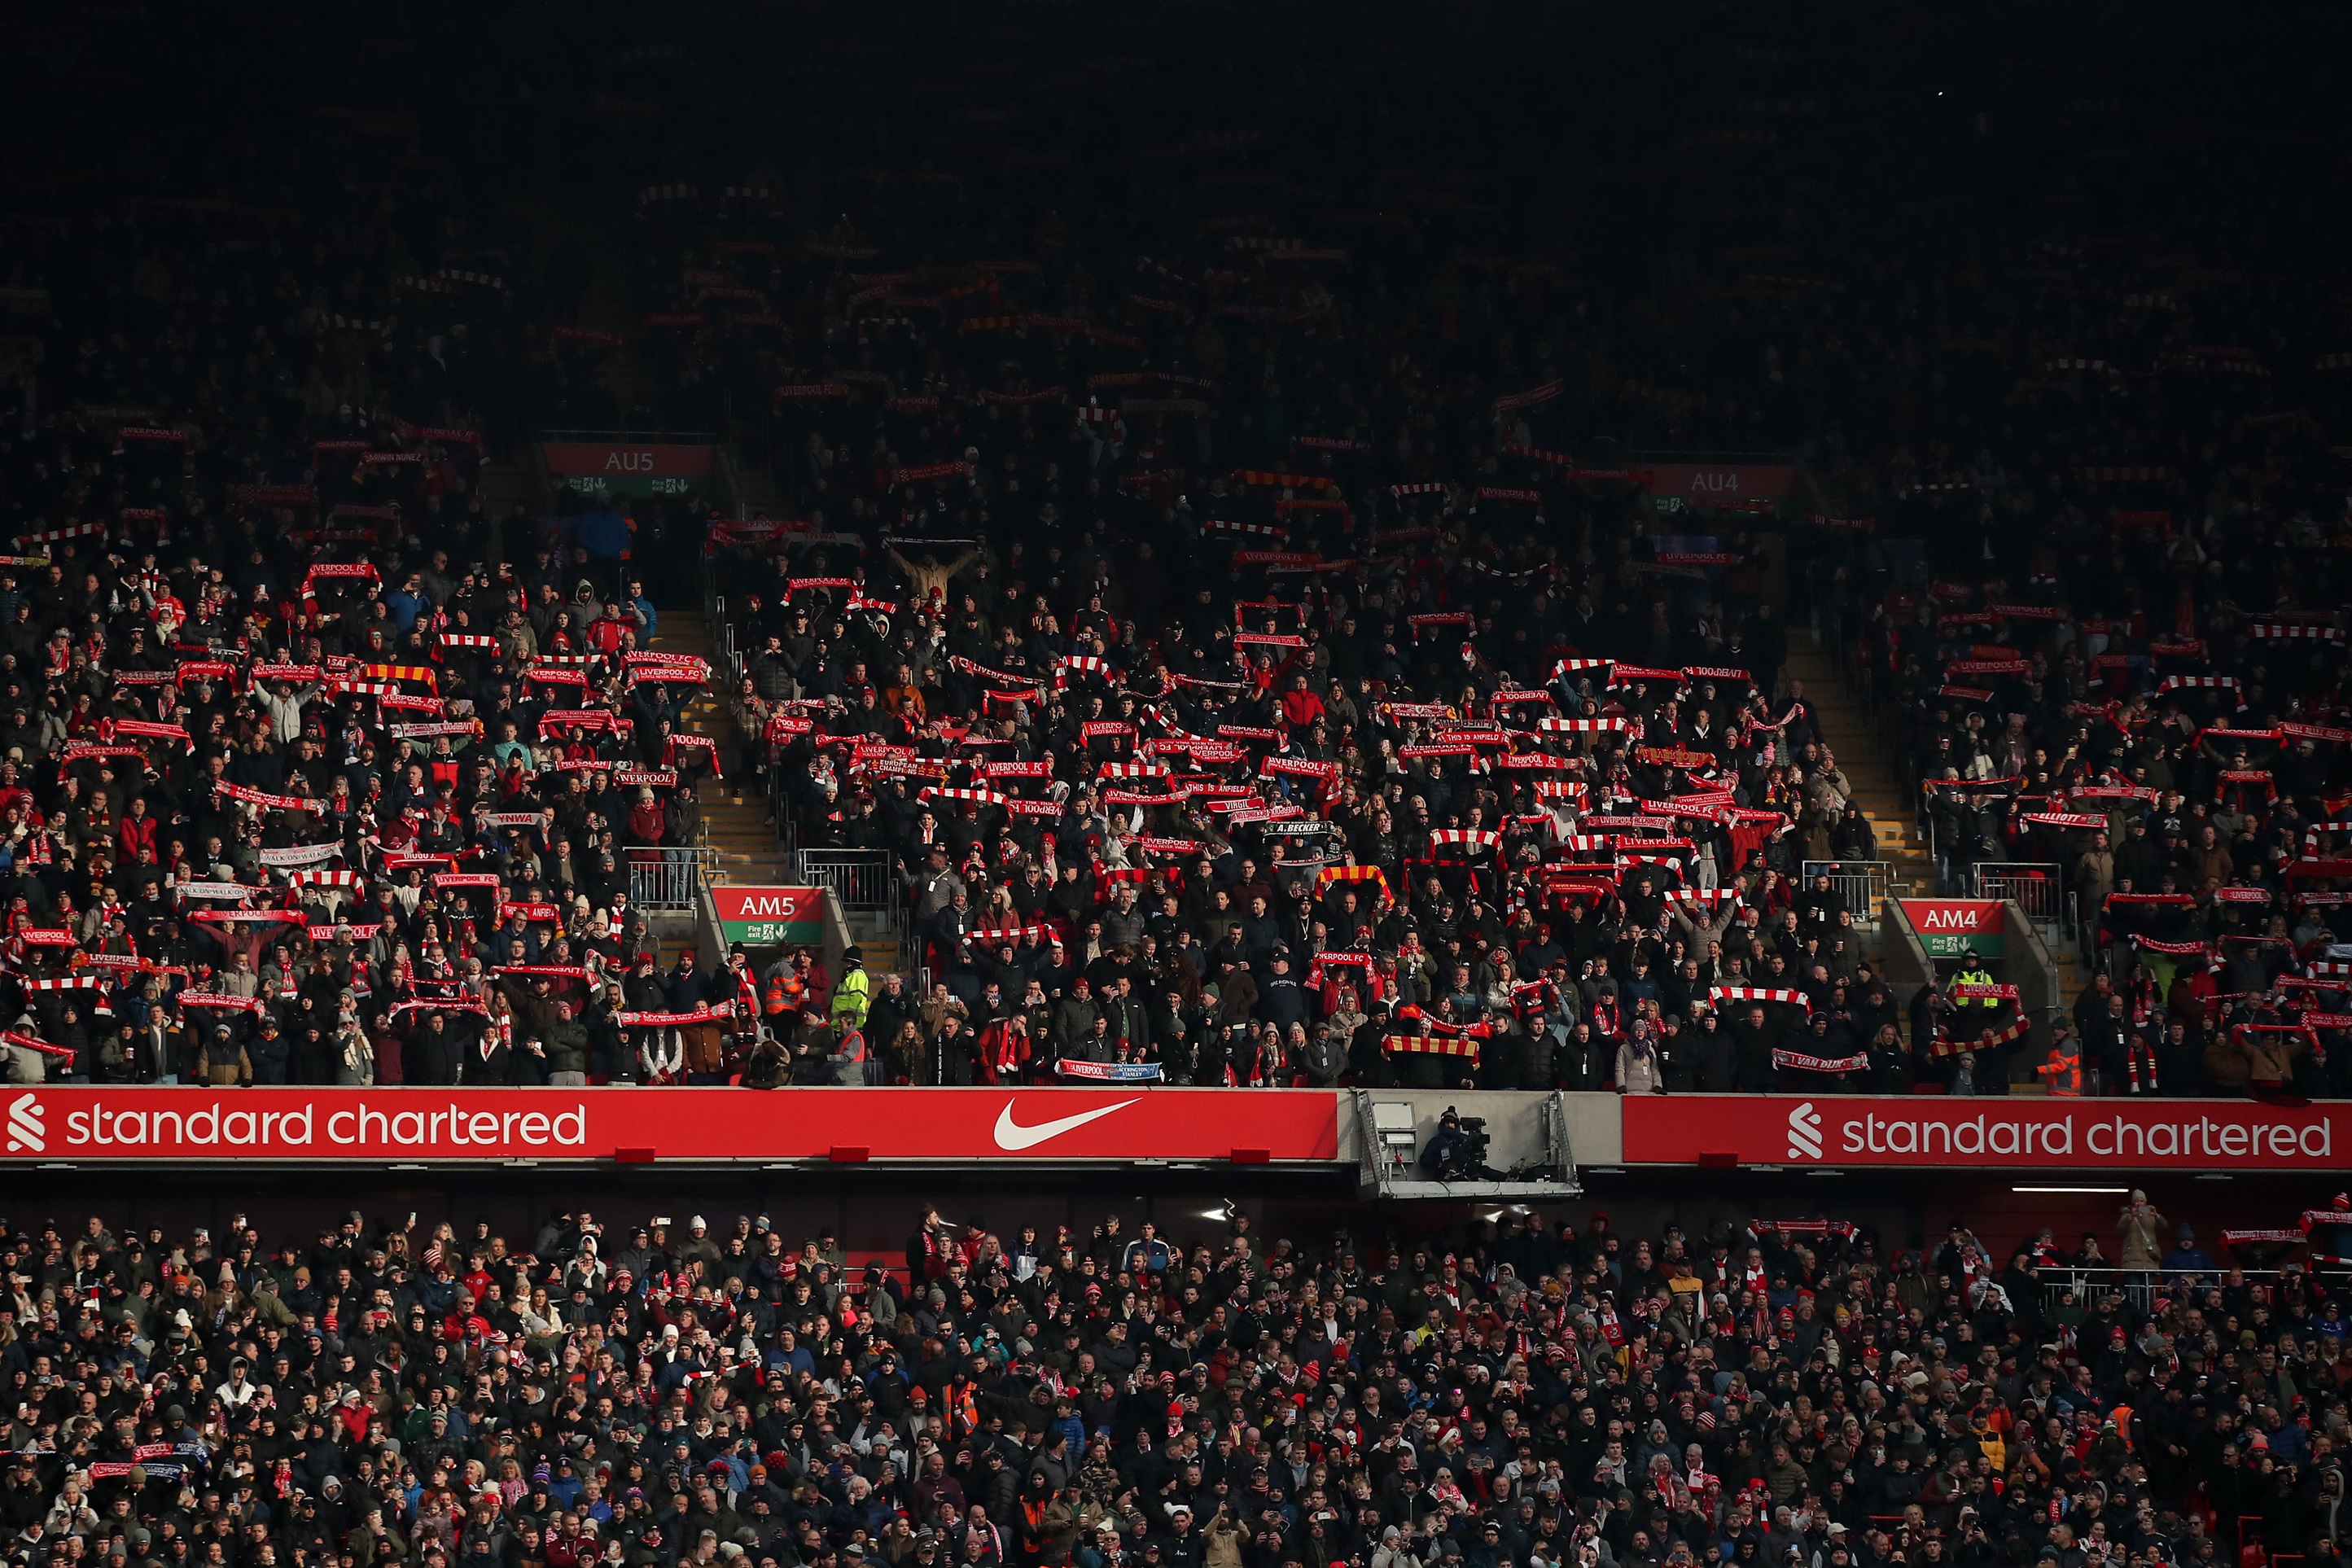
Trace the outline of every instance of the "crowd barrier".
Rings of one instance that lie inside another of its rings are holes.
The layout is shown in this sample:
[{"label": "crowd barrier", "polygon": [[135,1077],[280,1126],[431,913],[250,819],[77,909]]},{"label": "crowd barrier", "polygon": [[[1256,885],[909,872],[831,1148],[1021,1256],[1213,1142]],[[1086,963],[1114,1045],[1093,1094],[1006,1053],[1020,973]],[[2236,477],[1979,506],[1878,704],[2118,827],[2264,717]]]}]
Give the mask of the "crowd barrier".
[{"label": "crowd barrier", "polygon": [[706,846],[668,847],[631,845],[624,847],[631,902],[641,909],[667,910],[691,910],[704,888],[715,882],[717,850]]},{"label": "crowd barrier", "polygon": [[1801,868],[1801,886],[1810,889],[1817,877],[1826,875],[1856,925],[1874,931],[1882,917],[1884,906],[1890,894],[1893,863],[1882,860],[1805,860]]},{"label": "crowd barrier", "polygon": [[2053,863],[1981,862],[1973,868],[1978,897],[2008,900],[2054,938],[2066,925],[2067,899],[2062,867]]}]

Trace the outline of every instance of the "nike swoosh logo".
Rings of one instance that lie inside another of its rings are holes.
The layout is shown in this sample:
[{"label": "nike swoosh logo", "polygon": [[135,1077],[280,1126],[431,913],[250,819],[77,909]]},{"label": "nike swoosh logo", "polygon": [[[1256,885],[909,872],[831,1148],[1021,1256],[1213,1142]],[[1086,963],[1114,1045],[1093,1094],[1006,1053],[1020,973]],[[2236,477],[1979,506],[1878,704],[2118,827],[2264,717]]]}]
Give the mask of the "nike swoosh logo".
[{"label": "nike swoosh logo", "polygon": [[1131,1099],[1024,1128],[1013,1119],[1013,1102],[1009,1100],[1001,1110],[993,1130],[994,1139],[1000,1148],[1008,1152],[1019,1152],[1039,1145],[1063,1133],[1099,1119],[1137,1101]]}]

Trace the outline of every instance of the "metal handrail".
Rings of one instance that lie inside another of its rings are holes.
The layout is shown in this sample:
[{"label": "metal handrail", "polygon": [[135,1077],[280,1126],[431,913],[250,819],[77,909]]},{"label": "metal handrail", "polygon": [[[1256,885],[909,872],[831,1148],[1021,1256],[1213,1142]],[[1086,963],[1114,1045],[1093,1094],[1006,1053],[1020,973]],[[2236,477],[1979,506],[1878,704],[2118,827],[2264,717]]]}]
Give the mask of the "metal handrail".
[{"label": "metal handrail", "polygon": [[779,841],[788,863],[797,865],[800,847],[799,822],[783,793],[783,781],[779,775],[781,771],[771,767],[771,812]]},{"label": "metal handrail", "polygon": [[810,847],[794,852],[795,873],[808,885],[822,887],[833,892],[845,910],[874,914],[877,927],[889,930],[896,922],[898,889],[889,856],[883,850]]},{"label": "metal handrail", "polygon": [[721,442],[717,456],[717,464],[722,483],[722,494],[730,510],[734,520],[740,521],[746,518],[747,512],[730,449]]},{"label": "metal handrail", "polygon": [[2179,1281],[2218,1285],[2225,1275],[2240,1271],[2248,1282],[2284,1279],[2289,1270],[2250,1268],[2242,1269],[2224,1258],[2217,1258],[2212,1270],[2129,1269],[2113,1267],[2044,1266],[2039,1273],[2046,1306],[2057,1306],[2060,1293],[2072,1289],[2081,1300],[2095,1294],[2120,1294],[2140,1310],[2147,1310],[2158,1296],[2173,1296]]},{"label": "metal handrail", "polygon": [[927,976],[929,972],[920,964],[923,958],[922,942],[915,931],[911,914],[914,904],[914,878],[904,867],[896,868],[896,911],[906,911],[908,917],[900,921],[899,939],[902,965],[920,968]]},{"label": "metal handrail", "polygon": [[713,648],[712,664],[724,677],[728,692],[731,697],[740,684],[742,669],[736,655],[730,624],[728,603],[724,595],[716,595],[712,601],[711,618]]},{"label": "metal handrail", "polygon": [[1801,863],[1802,886],[1809,889],[1816,877],[1826,873],[1858,926],[1874,926],[1883,919],[1884,904],[1890,895],[1895,863],[1885,860],[1807,860]]},{"label": "metal handrail", "polygon": [[2015,902],[2027,917],[2055,933],[2065,929],[2066,910],[2063,868],[2054,862],[1978,862],[1973,868],[1973,882],[1978,897],[2004,899]]},{"label": "metal handrail", "polygon": [[707,846],[623,845],[621,858],[628,871],[631,904],[648,910],[677,910],[693,909],[703,889],[719,883],[717,849]]}]

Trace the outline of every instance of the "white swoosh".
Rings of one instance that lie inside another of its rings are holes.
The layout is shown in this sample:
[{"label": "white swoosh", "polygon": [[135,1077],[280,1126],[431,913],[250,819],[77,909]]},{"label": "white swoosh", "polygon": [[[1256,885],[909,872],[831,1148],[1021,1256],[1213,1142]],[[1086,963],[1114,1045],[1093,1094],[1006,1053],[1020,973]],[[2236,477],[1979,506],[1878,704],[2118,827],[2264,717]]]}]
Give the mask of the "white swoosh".
[{"label": "white swoosh", "polygon": [[1013,1116],[1013,1102],[1010,1100],[1001,1110],[993,1130],[995,1142],[1000,1148],[1009,1152],[1019,1152],[1043,1143],[1060,1134],[1108,1115],[1138,1100],[1132,1099],[1027,1127],[1017,1124]]}]

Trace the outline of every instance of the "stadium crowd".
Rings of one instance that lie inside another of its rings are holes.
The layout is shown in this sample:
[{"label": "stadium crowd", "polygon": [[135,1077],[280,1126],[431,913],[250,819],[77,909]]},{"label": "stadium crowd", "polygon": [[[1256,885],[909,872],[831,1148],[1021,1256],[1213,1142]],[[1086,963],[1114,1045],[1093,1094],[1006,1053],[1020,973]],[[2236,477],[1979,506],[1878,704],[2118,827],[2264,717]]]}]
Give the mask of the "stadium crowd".
[{"label": "stadium crowd", "polygon": [[[0,563],[6,1072],[106,1083],[983,1082],[1059,1077],[1266,1084],[1992,1091],[2046,1074],[2012,992],[1976,985],[1899,1008],[1819,861],[1874,859],[1874,836],[1787,663],[1789,603],[1853,650],[1927,794],[1942,857],[2053,866],[2112,974],[2055,1048],[2108,1093],[2352,1089],[2331,918],[2345,876],[2340,365],[2308,353],[2307,289],[2258,289],[2197,246],[2232,173],[2106,184],[2039,153],[2126,139],[2153,111],[2143,95],[2053,112],[2029,94],[1949,122],[1908,101],[1724,99],[1664,150],[1739,184],[1718,206],[1681,202],[1662,258],[1466,158],[1467,133],[1400,83],[1466,67],[1519,80],[1475,110],[1509,145],[1569,32],[1542,7],[1369,30],[1337,44],[1350,63],[1218,125],[1189,83],[1297,51],[1299,14],[1177,39],[1122,17],[1097,56],[1042,28],[957,18],[887,44],[819,8],[765,17],[805,75],[780,120],[761,53],[633,44],[599,68],[636,96],[565,100],[603,182],[636,181],[627,235],[656,420],[726,431],[780,501],[765,521],[564,490],[548,515],[484,516],[479,467],[549,426],[627,419],[601,368],[625,346],[576,325],[590,264],[577,237],[538,256],[459,110],[387,106],[367,60],[414,47],[312,18],[221,79],[256,86],[320,68],[355,94],[234,161],[73,115],[140,178],[112,200],[60,164],[50,208],[13,215],[5,497],[19,552]],[[703,794],[754,774],[796,846],[880,850],[906,882],[922,988],[655,944],[628,894],[629,864],[698,844]],[[680,721],[707,661],[649,646],[697,542],[725,603],[735,755]],[[1962,223],[1866,149],[1885,133],[2003,201]],[[2291,94],[2213,101],[2230,133],[2277,139],[2266,179],[2305,156]],[[1045,124],[980,90],[1040,60],[1099,124]],[[1841,168],[1885,220],[1860,235],[1808,168]],[[2301,280],[2306,263],[2254,212],[2232,242]],[[495,96],[495,124],[542,137],[530,82]],[[144,107],[152,117],[232,91],[205,79]],[[1739,494],[1674,492],[1665,472],[1736,479]],[[1924,48],[1921,16],[1866,47]],[[1612,165],[1582,198],[1625,198]]]},{"label": "stadium crowd", "polygon": [[[1319,78],[1307,119],[1376,128],[1343,153],[1281,113],[1257,133],[1154,136],[1155,75],[1123,56],[1096,72],[1107,120],[1080,146],[962,148],[944,127],[835,179],[769,184],[786,156],[740,130],[642,163],[639,289],[678,389],[733,410],[790,520],[714,529],[746,773],[762,769],[791,842],[885,853],[906,879],[929,995],[866,1033],[887,1074],[953,1083],[1058,1071],[1235,1082],[1987,1091],[2020,1080],[2118,1093],[2347,1092],[2352,1076],[2332,915],[2344,895],[2344,461],[2340,355],[2292,363],[2307,291],[2250,292],[2196,252],[2204,177],[2096,189],[2027,151],[2129,141],[2145,100],[2037,111],[1921,134],[1982,184],[2036,180],[2069,216],[2009,200],[1951,224],[1906,208],[1912,168],[1873,169],[1887,220],[1851,236],[1824,188],[1775,178],[1776,146],[1832,157],[1802,127],[1699,131],[1673,145],[1754,174],[1770,195],[1677,216],[1719,239],[1721,276],[1677,278],[1630,308],[1603,254],[1546,228],[1500,175],[1414,164],[1379,67]],[[2109,973],[2045,1058],[2002,994],[1930,992],[1914,1013],[1874,975],[1840,891],[1805,863],[1876,859],[1875,837],[1787,662],[1787,595],[1852,660],[1916,788],[1955,892],[1985,859],[2033,868]],[[1673,494],[1642,448],[1762,447],[1779,440],[1810,459],[1786,501],[1757,498],[1774,468],[1722,461],[1738,496]],[[939,88],[958,105],[991,59],[1041,47],[1029,35],[973,39],[981,61]],[[994,160],[1016,214],[958,202]],[[2294,267],[2258,213],[2246,243]],[[1267,20],[1258,52],[1282,58],[1297,41]],[[2292,111],[2231,100],[2233,127]],[[1858,142],[1901,117],[1856,111]],[[1634,367],[1685,364],[1682,385]]]},{"label": "stadium crowd", "polygon": [[1164,1238],[1150,1225],[1002,1235],[926,1213],[904,1259],[848,1257],[830,1234],[793,1243],[761,1217],[606,1226],[584,1210],[551,1219],[530,1239],[352,1215],[267,1238],[242,1217],[221,1237],[55,1220],[0,1228],[0,1559],[16,1568],[383,1567],[868,1568],[1658,1568],[1693,1564],[2233,1564],[2242,1544],[2328,1564],[2344,1542],[2345,1308],[2330,1280],[2294,1269],[2250,1282],[2134,1194],[2113,1236],[1990,1245],[1959,1223],[1922,1248],[1823,1220],[1622,1237],[1601,1213],[1580,1224],[1507,1213],[1453,1237],[1266,1239],[1240,1216],[1212,1234]]},{"label": "stadium crowd", "polygon": [[[700,538],[702,513],[674,501],[620,511],[567,489],[547,516],[486,514],[484,459],[516,458],[531,430],[623,420],[596,369],[613,347],[575,326],[587,262],[576,242],[534,264],[524,228],[480,153],[510,103],[469,68],[391,91],[379,67],[417,41],[299,13],[254,47],[177,23],[142,30],[109,53],[151,89],[97,94],[71,79],[99,16],[60,23],[52,72],[23,103],[45,119],[26,205],[8,213],[0,513],[13,540],[0,563],[0,1079],[100,1082],[500,1084],[711,1078],[700,1018],[737,999],[724,964],[638,961],[655,947],[629,897],[631,865],[695,845],[711,744],[679,723],[705,661],[651,652],[658,616],[625,556],[635,543],[662,569],[675,526]],[[307,83],[301,134],[262,134],[247,112],[291,80]],[[250,145],[185,137],[186,123],[257,127]],[[124,172],[89,189],[97,158]]]}]

